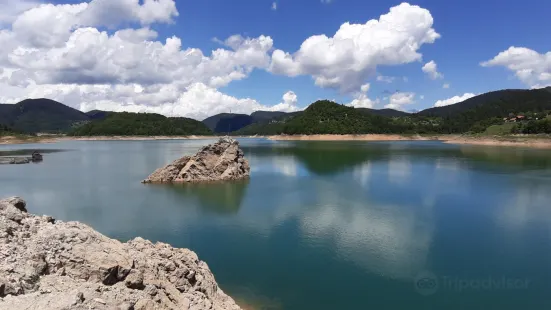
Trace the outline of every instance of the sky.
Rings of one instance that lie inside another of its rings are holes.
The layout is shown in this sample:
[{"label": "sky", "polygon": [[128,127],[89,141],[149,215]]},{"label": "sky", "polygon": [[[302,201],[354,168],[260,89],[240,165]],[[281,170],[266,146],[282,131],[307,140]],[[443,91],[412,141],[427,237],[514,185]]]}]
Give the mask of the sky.
[{"label": "sky", "polygon": [[319,99],[327,99],[355,107],[386,108],[411,111],[453,104],[488,91],[511,88],[538,88],[551,85],[551,41],[547,32],[551,27],[551,1],[535,0],[421,0],[409,2],[386,0],[30,0],[2,0],[0,12],[0,103],[14,103],[29,98],[51,98],[82,111],[99,110],[160,113],[169,116],[184,116],[200,120],[221,112],[250,113],[257,110],[290,111],[300,110]]}]

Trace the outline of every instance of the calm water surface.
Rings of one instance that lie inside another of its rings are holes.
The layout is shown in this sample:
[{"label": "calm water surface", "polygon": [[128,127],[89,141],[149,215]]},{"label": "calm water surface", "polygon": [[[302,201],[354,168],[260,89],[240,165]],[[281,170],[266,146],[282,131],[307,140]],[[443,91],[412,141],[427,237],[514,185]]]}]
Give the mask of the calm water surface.
[{"label": "calm water surface", "polygon": [[0,196],[19,195],[26,199],[31,212],[51,215],[59,219],[83,221],[110,237],[127,240],[137,236],[195,250],[210,266],[223,289],[237,299],[262,309],[549,309],[551,302],[551,151],[450,145],[437,142],[277,142],[258,139],[245,139],[240,141],[252,167],[251,179],[245,182],[185,186],[141,185],[140,181],[157,168],[185,154],[192,154],[209,141],[77,141],[48,144],[0,146],[0,152],[21,149],[62,150],[46,153],[41,164],[0,166]]}]

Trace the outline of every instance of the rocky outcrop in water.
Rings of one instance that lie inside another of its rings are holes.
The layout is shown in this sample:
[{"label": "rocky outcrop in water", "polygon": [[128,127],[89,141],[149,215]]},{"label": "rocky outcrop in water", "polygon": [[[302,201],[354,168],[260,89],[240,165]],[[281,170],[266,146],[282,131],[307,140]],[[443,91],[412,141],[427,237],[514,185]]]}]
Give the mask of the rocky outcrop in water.
[{"label": "rocky outcrop in water", "polygon": [[14,157],[0,157],[0,164],[26,164],[32,162],[34,163],[39,162],[43,160],[43,156],[39,153],[35,151],[31,154],[31,157],[24,157],[20,156]]},{"label": "rocky outcrop in water", "polygon": [[35,162],[39,162],[43,160],[43,156],[39,153],[40,152],[34,151],[31,156],[31,161]]},{"label": "rocky outcrop in water", "polygon": [[126,243],[111,239],[78,222],[60,222],[48,216],[38,216],[27,213],[25,200],[15,197],[0,201],[0,278],[0,309],[98,309],[151,310],[155,309],[224,310],[234,310],[241,309],[218,286],[207,264],[199,259],[195,253],[187,249],[177,249],[163,243],[154,244],[139,237]]},{"label": "rocky outcrop in water", "polygon": [[31,159],[24,157],[0,157],[0,164],[27,164],[31,162]]},{"label": "rocky outcrop in water", "polygon": [[225,137],[213,144],[203,147],[195,156],[185,156],[162,168],[156,170],[146,179],[141,182],[146,183],[173,183],[196,182],[234,180],[248,178],[250,174],[250,169],[248,161],[244,157],[244,153],[239,147],[239,142],[233,139]]}]

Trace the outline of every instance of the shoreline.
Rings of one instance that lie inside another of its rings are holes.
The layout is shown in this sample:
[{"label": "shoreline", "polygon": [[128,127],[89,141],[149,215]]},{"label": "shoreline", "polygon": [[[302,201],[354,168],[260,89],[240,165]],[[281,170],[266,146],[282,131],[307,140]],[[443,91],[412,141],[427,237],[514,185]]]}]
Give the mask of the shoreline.
[{"label": "shoreline", "polygon": [[[330,134],[317,134],[315,135],[274,135],[266,136],[260,135],[256,136],[231,136],[234,138],[264,138],[274,141],[440,141],[444,143],[455,144],[489,146],[526,147],[530,148],[551,149],[551,135],[521,135],[499,136],[485,136],[450,134],[452,135],[417,135],[383,134],[360,134],[356,135],[348,134],[344,135]],[[224,135],[208,136],[198,136],[194,135],[186,136],[85,136],[77,137],[61,135],[39,135],[37,136],[8,136],[0,137],[0,145],[22,144],[35,143],[53,143],[67,141],[139,141],[162,140],[185,140],[218,139]]]},{"label": "shoreline", "polygon": [[453,134],[449,135],[414,135],[384,134],[362,134],[358,135],[282,135],[268,136],[268,140],[281,141],[439,141],[450,144],[464,144],[469,145],[492,146],[523,147],[551,149],[551,135],[532,135],[490,136],[474,136]]},{"label": "shoreline", "polygon": [[405,135],[395,134],[356,134],[358,135],[348,134],[341,135],[335,134],[316,134],[314,135],[279,135],[267,136],[267,139],[277,141],[415,141],[438,140],[438,136]]},{"label": "shoreline", "polygon": [[23,137],[15,136],[6,136],[0,137],[0,145],[17,144],[42,143],[53,143],[65,141],[138,141],[161,140],[188,140],[211,139],[215,139],[221,136],[198,136],[194,135],[186,136],[77,136],[55,135],[41,135],[37,136],[27,136]]}]

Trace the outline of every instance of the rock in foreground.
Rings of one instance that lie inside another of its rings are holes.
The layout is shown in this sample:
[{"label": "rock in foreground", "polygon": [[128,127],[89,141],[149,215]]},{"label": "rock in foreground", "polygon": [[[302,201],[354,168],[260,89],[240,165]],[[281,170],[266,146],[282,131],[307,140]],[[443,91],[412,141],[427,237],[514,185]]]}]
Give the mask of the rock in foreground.
[{"label": "rock in foreground", "polygon": [[201,309],[218,310],[241,309],[218,286],[206,263],[199,260],[195,253],[187,249],[177,249],[162,243],[154,244],[139,237],[126,243],[109,238],[78,222],[61,222],[47,216],[38,216],[27,213],[25,201],[16,197],[0,201],[0,286],[0,309],[122,309],[126,310],[181,309],[197,310]]},{"label": "rock in foreground", "polygon": [[196,182],[235,180],[248,178],[250,174],[250,169],[248,161],[244,157],[244,153],[239,147],[239,143],[235,140],[231,138],[220,138],[219,142],[203,147],[195,156],[185,156],[162,168],[158,169],[142,182],[145,183],[173,183]]}]

